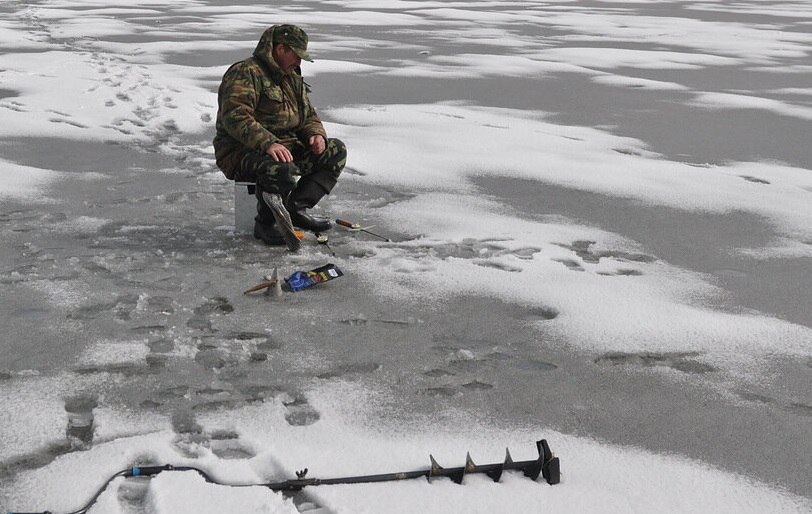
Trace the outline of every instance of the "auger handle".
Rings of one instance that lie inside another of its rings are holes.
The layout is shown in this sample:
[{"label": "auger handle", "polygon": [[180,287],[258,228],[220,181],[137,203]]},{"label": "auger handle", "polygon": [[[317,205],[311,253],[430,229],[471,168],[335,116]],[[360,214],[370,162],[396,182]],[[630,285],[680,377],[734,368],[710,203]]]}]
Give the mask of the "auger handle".
[{"label": "auger handle", "polygon": [[560,463],[559,458],[554,456],[546,440],[544,439],[537,441],[537,445],[540,454],[541,468],[542,475],[549,485],[554,485],[560,483]]},{"label": "auger handle", "polygon": [[163,465],[161,466],[155,466],[133,467],[127,470],[124,474],[124,476],[131,477],[135,477],[142,476],[151,477],[156,475],[164,471],[172,470],[175,468],[171,465]]}]

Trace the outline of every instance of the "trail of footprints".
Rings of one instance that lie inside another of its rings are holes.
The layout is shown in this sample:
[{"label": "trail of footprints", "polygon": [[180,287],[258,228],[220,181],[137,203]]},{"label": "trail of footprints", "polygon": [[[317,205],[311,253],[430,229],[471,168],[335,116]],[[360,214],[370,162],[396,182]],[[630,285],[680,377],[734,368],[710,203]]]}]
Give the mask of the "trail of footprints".
[{"label": "trail of footprints", "polygon": [[[649,255],[638,253],[633,253],[614,250],[593,251],[592,247],[597,242],[584,240],[577,240],[568,245],[560,244],[560,246],[569,250],[575,254],[575,258],[569,259],[556,259],[556,261],[564,265],[569,269],[575,271],[586,271],[585,264],[596,264],[605,258],[611,258],[622,262],[641,263],[650,263],[656,261],[655,257]],[[633,268],[619,268],[613,272],[597,272],[601,275],[612,275],[631,276],[642,275],[642,272]]]},{"label": "trail of footprints", "polygon": [[[88,64],[98,75],[98,81],[80,93],[92,94],[92,98],[100,98],[103,106],[109,109],[122,105],[131,114],[117,117],[110,116],[108,121],[100,126],[127,135],[142,133],[158,144],[168,141],[181,132],[175,120],[170,118],[164,119],[167,111],[179,109],[177,98],[184,92],[171,85],[161,85],[150,75],[148,65],[130,63],[123,57],[105,53],[94,46],[92,42],[82,40],[68,41],[61,39],[62,44],[76,45],[76,51],[89,56]],[[44,113],[51,124],[65,124],[81,129],[90,129],[87,119],[76,119],[73,114],[46,108]],[[30,108],[20,100],[2,99],[0,107],[15,112],[30,112]],[[203,123],[210,123],[214,106],[197,103],[194,108]],[[42,25],[33,11],[28,19],[37,26]],[[50,36],[47,25],[43,25],[42,38],[48,40]],[[178,116],[188,116],[186,112]]]},{"label": "trail of footprints", "polygon": [[[503,245],[501,239],[485,239],[481,240],[468,238],[459,242],[428,245],[420,245],[409,248],[410,256],[418,260],[428,257],[443,259],[451,258],[468,259],[475,265],[513,273],[523,271],[522,267],[505,262],[501,258],[510,256],[522,260],[532,260],[542,249],[538,247],[526,247],[515,249],[510,249]],[[573,271],[587,271],[587,265],[599,264],[602,259],[612,259],[621,263],[650,263],[656,261],[655,257],[640,253],[627,252],[618,250],[596,250],[592,248],[597,242],[584,240],[577,240],[569,244],[557,244],[573,253],[573,258],[559,258],[553,259]],[[641,271],[631,266],[620,266],[615,271],[597,271],[598,275],[636,276],[643,275]],[[409,268],[403,272],[411,272]]]},{"label": "trail of footprints", "polygon": [[434,396],[443,396],[452,397],[460,394],[489,391],[495,387],[488,377],[495,376],[504,376],[506,367],[515,372],[547,373],[559,369],[556,364],[544,360],[501,351],[493,341],[485,340],[479,341],[453,336],[436,337],[432,349],[444,365],[431,367],[422,374],[438,384],[424,388],[424,393]]}]

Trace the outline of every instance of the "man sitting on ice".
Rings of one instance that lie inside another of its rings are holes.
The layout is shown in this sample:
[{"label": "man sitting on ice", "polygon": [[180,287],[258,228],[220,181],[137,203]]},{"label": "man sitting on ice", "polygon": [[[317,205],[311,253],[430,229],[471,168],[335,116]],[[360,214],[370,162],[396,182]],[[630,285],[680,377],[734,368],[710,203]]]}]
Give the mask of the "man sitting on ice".
[{"label": "man sitting on ice", "polygon": [[327,138],[325,130],[308,97],[309,86],[302,79],[300,65],[302,59],[313,62],[307,51],[308,36],[301,28],[291,25],[275,25],[264,31],[252,56],[231,66],[224,75],[218,93],[218,110],[214,146],[217,165],[229,179],[257,183],[258,213],[255,219],[254,236],[269,245],[285,245],[285,239],[275,226],[276,220],[262,192],[280,194],[293,225],[315,232],[331,229],[330,221],[314,218],[305,213],[306,209],[314,207],[321,198],[332,190],[346,162],[346,147],[339,139]]}]

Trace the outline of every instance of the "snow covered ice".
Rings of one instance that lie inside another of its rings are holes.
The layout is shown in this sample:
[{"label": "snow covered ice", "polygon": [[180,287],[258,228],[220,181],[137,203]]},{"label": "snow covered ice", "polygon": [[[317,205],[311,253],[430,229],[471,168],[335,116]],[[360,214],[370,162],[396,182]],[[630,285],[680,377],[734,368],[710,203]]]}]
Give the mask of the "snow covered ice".
[{"label": "snow covered ice", "polygon": [[[199,467],[226,484],[284,481],[305,467],[316,478],[424,469],[430,453],[444,466],[501,461],[508,446],[515,461],[536,458],[535,441],[545,437],[562,463],[562,483],[552,487],[508,472],[498,484],[483,476],[467,476],[462,487],[445,480],[316,487],[288,497],[262,488],[232,488],[211,484],[192,472],[164,473],[152,479],[115,478],[89,512],[120,514],[344,512],[810,512],[812,506],[812,356],[812,37],[808,2],[606,2],[329,0],[230,4],[213,0],[43,1],[0,3],[0,282],[2,286],[0,354],[0,510],[69,512],[81,507],[111,475],[130,466],[169,464]],[[233,187],[215,167],[211,145],[219,79],[230,64],[249,55],[263,29],[275,23],[298,23],[310,33],[313,62],[302,66],[329,134],[346,141],[350,154],[344,177],[315,213],[371,225],[393,243],[335,227],[329,234],[330,251],[310,236],[296,255],[263,246],[234,228]],[[241,293],[277,268],[282,276],[331,262],[346,276],[282,298]]]}]

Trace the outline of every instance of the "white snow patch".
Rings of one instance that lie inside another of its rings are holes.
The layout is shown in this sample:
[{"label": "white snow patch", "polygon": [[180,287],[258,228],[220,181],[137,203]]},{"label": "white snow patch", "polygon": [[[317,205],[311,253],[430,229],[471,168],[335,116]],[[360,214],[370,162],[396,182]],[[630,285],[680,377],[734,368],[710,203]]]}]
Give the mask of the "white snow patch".
[{"label": "white snow patch", "polygon": [[34,201],[42,195],[42,190],[52,182],[56,180],[64,177],[64,175],[56,171],[20,165],[6,161],[0,159],[0,198],[21,198],[30,201]]},{"label": "white snow patch", "polygon": [[149,348],[144,341],[100,341],[92,344],[85,348],[77,359],[76,365],[81,366],[107,366],[137,363],[144,364],[146,356],[149,352]]},{"label": "white snow patch", "polygon": [[110,222],[110,220],[88,216],[80,216],[62,223],[61,226],[70,230],[82,233],[94,233]]},{"label": "white snow patch", "polygon": [[386,70],[386,68],[348,61],[342,61],[334,60],[320,59],[312,63],[308,63],[306,70],[307,76],[314,76],[319,74],[332,73],[371,73]]},{"label": "white snow patch", "polygon": [[[171,513],[220,514],[224,512],[236,512],[256,514],[298,514],[299,510],[295,506],[292,499],[288,499],[263,487],[245,488],[238,493],[234,491],[225,491],[220,487],[213,487],[205,482],[203,477],[193,472],[185,473],[166,473],[151,481],[147,502],[156,513]],[[194,491],[193,495],[188,493]]]},{"label": "white snow patch", "polygon": [[740,64],[740,61],[734,58],[697,53],[689,53],[649,50],[639,50],[616,48],[571,47],[567,48],[553,48],[542,51],[538,54],[547,59],[565,62],[589,68],[606,68],[629,67],[641,69],[654,69],[687,70],[713,66],[729,66]]},{"label": "white snow patch", "polygon": [[805,120],[812,120],[812,107],[808,107],[799,105],[795,105],[777,100],[748,95],[727,93],[720,93],[707,92],[703,93],[699,93],[693,101],[693,105],[713,110],[734,109],[750,109],[763,110],[783,116],[793,117]]},{"label": "white snow patch", "polygon": [[617,75],[611,75],[607,74],[603,75],[592,76],[592,80],[597,83],[608,85],[621,87],[638,88],[644,90],[652,90],[679,91],[688,90],[689,88],[683,85],[671,82],[660,81],[641,78]]},{"label": "white snow patch", "polygon": [[467,78],[496,76],[533,77],[556,73],[584,73],[589,74],[595,72],[586,68],[569,63],[552,60],[536,59],[523,56],[512,56],[481,54],[463,54],[452,56],[431,56],[422,61],[412,60],[398,62],[398,66],[381,73],[390,76],[416,77],[457,78]]}]

